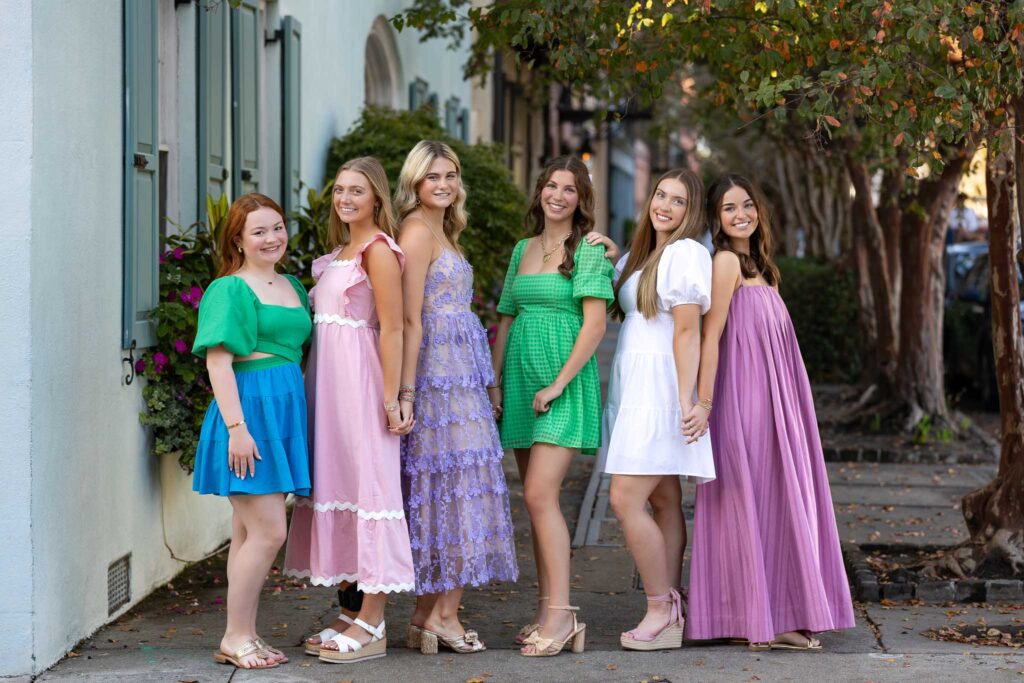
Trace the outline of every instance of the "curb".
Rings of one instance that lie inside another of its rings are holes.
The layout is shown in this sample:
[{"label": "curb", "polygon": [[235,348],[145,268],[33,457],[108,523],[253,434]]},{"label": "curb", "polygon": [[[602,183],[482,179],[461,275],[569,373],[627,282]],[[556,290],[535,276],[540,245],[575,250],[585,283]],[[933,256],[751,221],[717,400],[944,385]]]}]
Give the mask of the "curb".
[{"label": "curb", "polygon": [[1024,602],[1024,581],[1003,579],[971,579],[888,582],[880,580],[878,575],[867,562],[860,546],[850,543],[842,543],[842,551],[855,599],[866,602],[921,600],[927,603],[939,603],[960,602],[965,603]]},{"label": "curb", "polygon": [[944,453],[910,450],[893,450],[881,448],[840,448],[823,446],[824,458],[826,462],[851,462],[913,464],[987,464],[994,461],[990,455]]}]

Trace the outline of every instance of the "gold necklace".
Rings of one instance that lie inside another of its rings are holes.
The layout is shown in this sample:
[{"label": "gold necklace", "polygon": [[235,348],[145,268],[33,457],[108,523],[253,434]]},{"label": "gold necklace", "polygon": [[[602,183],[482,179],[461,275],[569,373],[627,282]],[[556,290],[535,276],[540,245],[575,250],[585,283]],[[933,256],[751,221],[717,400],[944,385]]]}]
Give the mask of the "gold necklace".
[{"label": "gold necklace", "polygon": [[563,237],[558,240],[554,247],[549,251],[546,247],[546,242],[544,236],[544,231],[542,231],[540,235],[542,254],[542,262],[547,263],[557,250],[564,245],[571,233],[571,231],[566,233]]}]

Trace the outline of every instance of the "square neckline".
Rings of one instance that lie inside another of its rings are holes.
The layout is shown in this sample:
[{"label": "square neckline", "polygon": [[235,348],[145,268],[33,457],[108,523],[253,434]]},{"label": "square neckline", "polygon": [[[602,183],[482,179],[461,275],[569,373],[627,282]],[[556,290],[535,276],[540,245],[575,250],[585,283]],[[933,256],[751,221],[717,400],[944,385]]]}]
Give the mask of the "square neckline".
[{"label": "square neckline", "polygon": [[299,309],[306,310],[306,307],[296,286],[296,282],[289,274],[279,273],[288,280],[300,302],[298,306],[289,306],[278,304],[269,304],[263,302],[255,291],[244,279],[237,275],[233,274],[228,277],[237,278],[250,292],[258,305],[265,307],[279,308],[289,310],[295,310]]}]

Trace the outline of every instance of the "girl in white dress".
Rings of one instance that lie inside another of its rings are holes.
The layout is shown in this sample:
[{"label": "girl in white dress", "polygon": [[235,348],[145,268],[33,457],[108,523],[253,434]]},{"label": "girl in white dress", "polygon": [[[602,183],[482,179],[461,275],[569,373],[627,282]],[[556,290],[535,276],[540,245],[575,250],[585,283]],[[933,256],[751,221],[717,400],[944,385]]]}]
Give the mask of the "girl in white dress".
[{"label": "girl in white dress", "polygon": [[[647,614],[638,626],[620,637],[623,649],[651,650],[681,647],[683,634],[682,606],[679,591],[686,532],[681,506],[680,474],[702,482],[715,478],[710,439],[696,418],[698,411],[710,412],[710,401],[699,400],[694,393],[700,357],[700,319],[710,306],[711,259],[707,249],[696,240],[703,228],[703,184],[690,170],[678,169],[662,175],[647,202],[629,251],[616,266],[616,313],[624,318],[613,363],[604,418],[607,443],[604,471],[612,474],[610,503],[624,531],[627,546],[636,564],[647,595]],[[649,500],[654,517],[645,510]]]}]

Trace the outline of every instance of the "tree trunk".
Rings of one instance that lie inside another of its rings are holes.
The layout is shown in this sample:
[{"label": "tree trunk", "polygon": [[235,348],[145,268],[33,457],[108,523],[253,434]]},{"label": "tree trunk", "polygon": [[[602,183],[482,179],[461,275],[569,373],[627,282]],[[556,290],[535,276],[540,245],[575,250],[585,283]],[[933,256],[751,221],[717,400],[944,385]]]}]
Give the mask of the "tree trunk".
[{"label": "tree trunk", "polygon": [[[1024,171],[1017,162],[1024,156],[1019,139],[1012,143],[1004,132],[1002,148],[990,143],[986,171],[986,186],[989,217],[989,257],[993,344],[1000,404],[1001,452],[996,478],[986,486],[963,497],[962,507],[975,551],[975,561],[1006,561],[1016,574],[1024,568],[1024,340],[1021,333],[1020,294],[1017,277],[1017,259],[1015,254],[1024,205],[1013,197],[1024,177]],[[1018,97],[1014,109],[1018,116],[1024,115],[1024,104]]]},{"label": "tree trunk", "polygon": [[909,410],[904,423],[905,429],[913,429],[926,415],[951,427],[945,396],[942,347],[942,334],[945,275],[943,265],[945,237],[960,178],[973,150],[973,145],[966,145],[971,149],[957,148],[955,158],[949,159],[939,177],[921,180],[914,205],[901,213],[903,219],[901,241],[902,285],[900,301],[898,365],[896,379],[896,395]]},{"label": "tree trunk", "polygon": [[875,382],[883,394],[890,394],[894,385],[896,372],[898,344],[895,307],[892,292],[893,286],[889,276],[888,257],[884,235],[872,197],[870,173],[866,164],[847,153],[844,157],[850,180],[854,187],[853,214],[855,229],[861,231],[867,251],[867,267],[873,308],[871,312],[877,337],[874,347],[875,359],[868,364],[876,369]]}]

